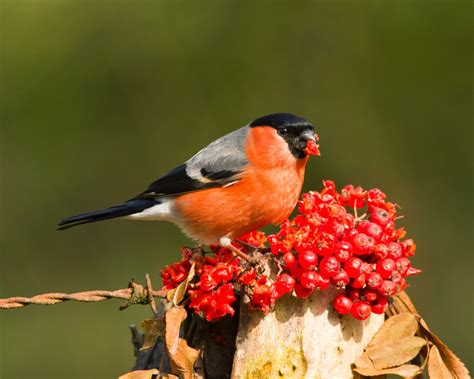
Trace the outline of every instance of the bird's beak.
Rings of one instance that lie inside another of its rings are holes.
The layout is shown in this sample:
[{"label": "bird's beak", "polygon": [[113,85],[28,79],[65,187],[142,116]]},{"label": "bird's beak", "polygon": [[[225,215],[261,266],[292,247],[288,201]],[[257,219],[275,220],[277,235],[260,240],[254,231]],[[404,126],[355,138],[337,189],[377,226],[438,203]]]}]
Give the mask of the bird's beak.
[{"label": "bird's beak", "polygon": [[318,138],[314,131],[310,129],[308,129],[304,131],[297,137],[296,144],[297,149],[302,151],[306,148],[308,141],[310,141],[317,142]]},{"label": "bird's beak", "polygon": [[320,155],[319,150],[319,146],[317,143],[319,139],[317,134],[313,130],[309,129],[300,134],[298,141],[298,149],[305,153],[307,155]]},{"label": "bird's beak", "polygon": [[301,140],[307,143],[310,139],[311,140],[315,142],[318,142],[318,138],[316,134],[313,130],[307,129],[309,130],[304,131],[300,136]]}]

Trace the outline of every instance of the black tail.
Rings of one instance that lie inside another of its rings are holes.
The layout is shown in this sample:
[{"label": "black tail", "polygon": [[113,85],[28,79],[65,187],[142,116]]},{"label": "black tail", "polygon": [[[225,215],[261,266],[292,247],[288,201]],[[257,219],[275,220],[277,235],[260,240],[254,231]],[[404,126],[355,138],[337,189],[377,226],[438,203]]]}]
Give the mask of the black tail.
[{"label": "black tail", "polygon": [[159,201],[152,199],[132,199],[122,204],[108,208],[66,218],[60,221],[57,230],[62,230],[83,224],[106,220],[126,216],[131,214],[138,213],[159,203]]}]

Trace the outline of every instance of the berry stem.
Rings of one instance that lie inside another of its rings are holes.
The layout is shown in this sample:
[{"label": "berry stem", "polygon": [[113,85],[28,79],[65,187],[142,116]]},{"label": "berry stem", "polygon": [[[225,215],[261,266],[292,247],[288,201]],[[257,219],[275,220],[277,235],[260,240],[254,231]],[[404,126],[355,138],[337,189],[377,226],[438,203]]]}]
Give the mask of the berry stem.
[{"label": "berry stem", "polygon": [[354,208],[353,206],[354,212],[354,220],[355,224],[356,224],[363,220],[367,215],[367,213],[362,214],[359,218],[356,205],[356,202],[354,202]]}]

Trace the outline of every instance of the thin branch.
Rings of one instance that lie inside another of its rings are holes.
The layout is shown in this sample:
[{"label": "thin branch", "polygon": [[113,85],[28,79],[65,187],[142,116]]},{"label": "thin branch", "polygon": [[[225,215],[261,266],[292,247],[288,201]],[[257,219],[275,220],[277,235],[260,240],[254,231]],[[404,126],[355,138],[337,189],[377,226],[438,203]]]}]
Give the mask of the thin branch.
[{"label": "thin branch", "polygon": [[153,294],[154,292],[149,274],[147,272],[146,275],[146,290],[149,303],[152,311],[155,317],[158,314],[156,305]]}]

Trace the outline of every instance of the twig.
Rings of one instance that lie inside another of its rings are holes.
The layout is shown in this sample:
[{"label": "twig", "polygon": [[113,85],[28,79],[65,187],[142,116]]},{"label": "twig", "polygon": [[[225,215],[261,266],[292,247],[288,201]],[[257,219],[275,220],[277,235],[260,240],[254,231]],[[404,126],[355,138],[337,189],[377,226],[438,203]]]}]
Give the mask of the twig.
[{"label": "twig", "polygon": [[49,293],[37,295],[31,298],[25,297],[13,297],[4,299],[0,299],[0,309],[10,309],[23,307],[31,304],[40,305],[51,305],[67,301],[92,302],[98,302],[107,300],[112,298],[128,300],[127,304],[119,308],[122,310],[132,304],[148,304],[153,297],[166,297],[166,291],[161,290],[157,291],[153,290],[149,291],[142,286],[132,281],[129,284],[129,288],[111,291],[101,290],[97,290],[74,293],[70,294],[64,293]]},{"label": "twig", "polygon": [[227,248],[233,252],[234,254],[248,262],[249,264],[254,265],[256,262],[253,258],[248,255],[244,253],[238,248],[232,245],[230,245],[225,248]]},{"label": "twig", "polygon": [[157,309],[153,294],[154,291],[152,285],[150,277],[148,273],[146,273],[146,290],[149,303],[152,311],[155,317],[158,314]]}]

